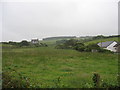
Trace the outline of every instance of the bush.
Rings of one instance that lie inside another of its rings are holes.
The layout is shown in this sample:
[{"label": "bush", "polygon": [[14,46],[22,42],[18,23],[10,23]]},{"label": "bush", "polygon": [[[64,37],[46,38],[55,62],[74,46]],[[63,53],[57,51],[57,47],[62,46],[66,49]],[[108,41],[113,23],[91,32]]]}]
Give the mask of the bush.
[{"label": "bush", "polygon": [[105,49],[101,48],[97,51],[103,53],[112,53],[114,52],[110,52],[112,51]]},{"label": "bush", "polygon": [[120,88],[120,86],[119,85],[115,85],[107,82],[103,82],[101,85],[101,87],[106,88]]},{"label": "bush", "polygon": [[85,51],[90,52],[94,49],[94,50],[98,50],[98,52],[101,48],[96,44],[90,44],[85,47]]},{"label": "bush", "polygon": [[13,76],[8,72],[3,72],[2,79],[3,79],[3,83],[2,84],[3,88],[29,88],[30,86],[30,82],[29,84],[28,78],[24,77],[19,75],[19,78],[13,78]]},{"label": "bush", "polygon": [[74,47],[75,50],[80,51],[84,51],[85,47],[85,45],[83,43],[77,42]]},{"label": "bush", "polygon": [[5,88],[30,88],[37,87],[37,85],[35,84],[31,84],[30,82],[30,78],[29,78],[25,76],[21,73],[17,72],[16,70],[9,67],[7,71],[7,68],[2,74],[2,87]]},{"label": "bush", "polygon": [[20,42],[19,45],[22,46],[29,46],[30,44],[28,41],[24,40]]},{"label": "bush", "polygon": [[74,39],[69,39],[71,40],[67,40],[64,44],[65,46],[69,46],[74,47],[74,46],[78,41]]}]

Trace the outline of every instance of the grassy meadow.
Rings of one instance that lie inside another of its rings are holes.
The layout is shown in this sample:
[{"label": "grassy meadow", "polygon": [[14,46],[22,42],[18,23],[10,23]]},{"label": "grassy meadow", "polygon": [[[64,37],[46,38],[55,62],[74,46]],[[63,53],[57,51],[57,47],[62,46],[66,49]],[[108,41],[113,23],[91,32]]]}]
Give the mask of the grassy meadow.
[{"label": "grassy meadow", "polygon": [[89,41],[85,43],[86,45],[94,43],[104,42],[109,41],[117,41],[117,43],[120,39],[120,38],[116,37],[112,37],[114,38],[108,38],[100,39]]},{"label": "grassy meadow", "polygon": [[[118,56],[117,54],[109,53],[99,53],[83,52],[79,52],[75,50],[63,49],[57,49],[50,47],[37,47],[35,48],[3,48],[2,54],[3,72],[8,71],[10,71],[12,78],[17,79],[18,77],[19,76],[15,73],[17,72],[21,74],[26,77],[30,78],[30,83],[33,84],[37,85],[38,87],[45,88],[70,88],[89,88],[94,87],[92,79],[94,71],[100,75],[101,79],[101,84],[117,86],[118,84],[117,80],[118,70]],[[13,69],[17,71],[15,72],[10,70],[12,70]]]},{"label": "grassy meadow", "polygon": [[[93,40],[91,41],[92,40],[85,42],[84,41],[85,45],[86,45],[94,43],[104,42],[109,41],[118,41],[116,42],[120,41],[120,38],[116,37],[112,37],[110,38],[105,38]],[[56,39],[52,40],[42,40],[39,42],[44,43],[45,43],[51,47],[54,47],[56,45],[56,41],[65,40],[70,40],[68,39]],[[80,38],[73,38],[81,41],[82,39]],[[84,40],[85,39],[83,39],[83,40]]]}]

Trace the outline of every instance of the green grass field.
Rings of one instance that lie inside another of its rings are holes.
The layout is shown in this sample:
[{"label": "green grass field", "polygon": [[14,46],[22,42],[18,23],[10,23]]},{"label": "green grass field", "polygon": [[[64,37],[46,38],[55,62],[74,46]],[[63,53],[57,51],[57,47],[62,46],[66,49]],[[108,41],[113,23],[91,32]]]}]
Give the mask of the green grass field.
[{"label": "green grass field", "polygon": [[86,45],[94,43],[104,42],[109,41],[117,41],[117,43],[120,39],[120,38],[116,37],[112,37],[114,38],[108,38],[100,39],[89,41],[85,43]]},{"label": "green grass field", "polygon": [[[120,41],[120,38],[116,37],[111,37],[113,38],[108,38],[98,39],[86,42],[85,41],[85,45],[91,44],[94,43],[104,42],[109,41]],[[54,40],[42,40],[39,42],[44,43],[45,43],[49,46],[52,47],[50,46],[54,47],[56,45],[56,41],[62,40],[64,39],[56,39]],[[76,38],[77,40],[81,40],[81,38]]]},{"label": "green grass field", "polygon": [[[59,87],[76,88],[80,88],[87,87],[85,88],[93,87],[93,80],[92,82],[93,73],[96,72],[101,75],[101,83],[105,82],[111,85],[117,85],[118,63],[118,56],[117,54],[107,53],[98,53],[84,52],[80,52],[73,50],[56,49],[49,47],[40,47],[38,48],[3,48],[2,55],[3,53],[2,63],[3,61],[3,72],[5,71],[9,71],[10,67],[11,69],[15,69],[19,74],[20,72],[22,75],[30,78],[30,83],[34,83],[40,87],[45,88]],[[10,74],[12,74],[13,78],[17,78],[16,72],[15,74],[14,72]]]},{"label": "green grass field", "polygon": [[48,46],[53,47],[56,45],[56,41],[65,40],[70,40],[68,39],[55,39],[51,40],[43,40],[39,41],[42,43],[46,43]]}]

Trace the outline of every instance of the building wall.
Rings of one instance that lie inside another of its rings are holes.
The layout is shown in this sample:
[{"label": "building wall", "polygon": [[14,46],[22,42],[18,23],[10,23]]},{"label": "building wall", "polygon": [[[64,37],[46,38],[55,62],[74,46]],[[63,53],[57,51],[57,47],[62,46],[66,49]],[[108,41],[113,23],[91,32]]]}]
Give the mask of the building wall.
[{"label": "building wall", "polygon": [[114,48],[116,48],[116,52],[120,53],[120,45],[116,47]]},{"label": "building wall", "polygon": [[34,44],[39,44],[39,40],[37,39],[33,40],[31,40],[31,43]]},{"label": "building wall", "polygon": [[106,48],[105,49],[115,52],[117,51],[114,46],[118,43],[116,42],[114,42],[111,44]]},{"label": "building wall", "polygon": [[39,43],[39,41],[32,41],[33,44]]}]

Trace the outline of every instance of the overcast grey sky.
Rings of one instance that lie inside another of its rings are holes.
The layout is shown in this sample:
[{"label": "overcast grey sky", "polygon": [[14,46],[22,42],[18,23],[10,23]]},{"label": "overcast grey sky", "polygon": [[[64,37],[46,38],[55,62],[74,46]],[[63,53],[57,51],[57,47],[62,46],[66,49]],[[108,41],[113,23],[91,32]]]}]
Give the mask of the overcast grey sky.
[{"label": "overcast grey sky", "polygon": [[2,24],[2,41],[10,41],[8,40],[16,41],[20,41],[24,39],[29,40],[33,38],[37,38],[39,39],[52,36],[73,36],[100,35],[100,34],[105,35],[113,35],[118,34],[118,1],[120,0],[2,0],[2,4],[0,4],[0,8],[2,7],[2,9],[0,9],[0,25]]}]

